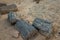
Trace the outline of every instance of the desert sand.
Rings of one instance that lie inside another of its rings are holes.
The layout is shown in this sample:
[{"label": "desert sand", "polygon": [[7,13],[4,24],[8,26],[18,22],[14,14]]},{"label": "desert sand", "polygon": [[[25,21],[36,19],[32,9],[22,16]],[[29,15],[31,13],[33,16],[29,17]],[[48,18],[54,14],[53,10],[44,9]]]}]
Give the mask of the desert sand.
[{"label": "desert sand", "polygon": [[[17,18],[21,18],[25,20],[26,21],[28,21],[31,25],[33,21],[36,17],[40,18],[51,21],[53,25],[54,30],[53,34],[55,35],[50,37],[52,38],[49,39],[50,40],[60,40],[60,33],[59,35],[60,29],[60,0],[40,0],[38,4],[37,5],[36,1],[30,0],[0,0],[1,3],[5,3],[9,5],[10,4],[16,4],[18,8],[19,11],[16,12]],[[8,21],[7,18],[7,14],[3,15],[0,15],[0,40],[23,40],[21,36],[19,38],[15,38],[18,36],[18,31],[14,29],[14,25],[13,27]],[[46,39],[46,37],[40,34],[39,34],[33,39],[36,40],[49,40],[47,39],[49,38]]]}]

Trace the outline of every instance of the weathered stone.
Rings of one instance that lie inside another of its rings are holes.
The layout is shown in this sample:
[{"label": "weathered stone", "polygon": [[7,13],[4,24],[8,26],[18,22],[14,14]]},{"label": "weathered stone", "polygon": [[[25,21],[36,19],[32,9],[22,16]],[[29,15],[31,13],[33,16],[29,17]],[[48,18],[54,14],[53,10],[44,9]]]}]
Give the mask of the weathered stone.
[{"label": "weathered stone", "polygon": [[37,3],[39,3],[40,0],[32,0],[35,1]]},{"label": "weathered stone", "polygon": [[18,20],[16,23],[15,28],[20,32],[22,37],[24,40],[28,40],[35,36],[38,32],[32,25],[30,25],[23,20]]},{"label": "weathered stone", "polygon": [[0,3],[0,7],[5,6],[6,6],[8,5],[4,3]]},{"label": "weathered stone", "polygon": [[52,30],[52,25],[50,21],[49,23],[49,21],[37,18],[33,21],[33,24],[32,24],[41,34],[45,36],[49,36],[51,34]]},{"label": "weathered stone", "polygon": [[18,10],[17,6],[14,4],[10,4],[12,5],[8,5],[6,6],[0,7],[0,11],[2,14],[6,14],[7,12],[14,11],[14,12]]},{"label": "weathered stone", "polygon": [[9,12],[8,15],[8,19],[11,24],[15,24],[17,20],[15,15],[14,12]]}]

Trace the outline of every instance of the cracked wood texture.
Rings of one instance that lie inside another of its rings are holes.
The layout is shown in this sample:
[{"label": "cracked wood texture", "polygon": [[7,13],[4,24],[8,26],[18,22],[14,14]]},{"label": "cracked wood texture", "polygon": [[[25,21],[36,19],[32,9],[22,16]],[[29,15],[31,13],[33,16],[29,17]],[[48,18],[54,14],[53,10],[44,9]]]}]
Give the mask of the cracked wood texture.
[{"label": "cracked wood texture", "polygon": [[15,28],[20,32],[23,39],[25,40],[29,40],[37,34],[38,32],[35,28],[27,23],[23,20],[18,20],[16,23]]}]

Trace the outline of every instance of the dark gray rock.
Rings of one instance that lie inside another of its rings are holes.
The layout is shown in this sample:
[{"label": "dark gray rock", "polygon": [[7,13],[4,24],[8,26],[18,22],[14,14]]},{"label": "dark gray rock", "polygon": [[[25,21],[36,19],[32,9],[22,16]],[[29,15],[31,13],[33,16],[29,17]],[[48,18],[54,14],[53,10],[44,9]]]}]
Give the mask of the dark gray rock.
[{"label": "dark gray rock", "polygon": [[23,20],[18,20],[16,23],[15,28],[20,32],[23,39],[25,40],[29,40],[37,34],[39,32],[31,25],[30,25]]},{"label": "dark gray rock", "polygon": [[49,23],[49,21],[37,18],[33,21],[33,24],[32,24],[41,34],[45,36],[49,36],[52,32],[52,25],[50,21]]},{"label": "dark gray rock", "polygon": [[2,14],[6,14],[11,11],[15,12],[16,11],[18,10],[17,6],[14,4],[10,4],[12,5],[8,5],[6,6],[0,7],[0,11]]},{"label": "dark gray rock", "polygon": [[8,15],[8,20],[11,24],[15,24],[17,20],[15,15],[14,12],[9,12]]}]

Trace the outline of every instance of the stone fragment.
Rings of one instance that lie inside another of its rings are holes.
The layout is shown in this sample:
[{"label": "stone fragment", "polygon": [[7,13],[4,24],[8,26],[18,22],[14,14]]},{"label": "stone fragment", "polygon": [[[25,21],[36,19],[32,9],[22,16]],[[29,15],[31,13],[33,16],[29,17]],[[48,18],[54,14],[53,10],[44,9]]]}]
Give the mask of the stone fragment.
[{"label": "stone fragment", "polygon": [[32,24],[41,34],[45,36],[49,36],[52,32],[52,25],[50,21],[49,23],[49,21],[37,18],[33,21],[33,24]]},{"label": "stone fragment", "polygon": [[24,40],[28,40],[35,36],[38,32],[32,25],[30,25],[23,20],[18,20],[16,23],[15,28],[19,31],[21,35]]},{"label": "stone fragment", "polygon": [[8,5],[4,3],[0,3],[0,7],[6,6]]},{"label": "stone fragment", "polygon": [[8,20],[11,24],[15,24],[17,20],[14,12],[9,12],[8,15]]},{"label": "stone fragment", "polygon": [[6,6],[0,7],[0,13],[2,14],[6,14],[11,11],[15,12],[16,11],[18,10],[17,6],[14,4],[10,4],[12,5],[8,5]]}]

